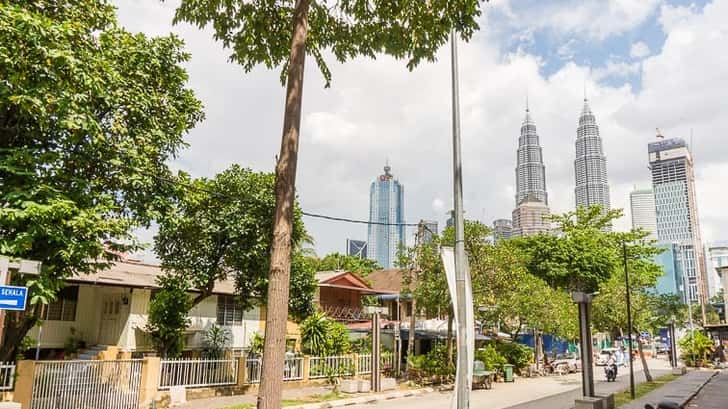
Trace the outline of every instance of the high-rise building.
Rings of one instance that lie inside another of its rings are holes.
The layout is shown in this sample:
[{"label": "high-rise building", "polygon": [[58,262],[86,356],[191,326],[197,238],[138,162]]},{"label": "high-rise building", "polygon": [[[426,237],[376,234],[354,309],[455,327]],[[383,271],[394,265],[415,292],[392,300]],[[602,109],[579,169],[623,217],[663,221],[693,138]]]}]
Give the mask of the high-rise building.
[{"label": "high-rise building", "polygon": [[437,221],[425,220],[421,220],[418,224],[417,239],[419,243],[428,243],[432,241],[434,235],[438,235],[438,225]]},{"label": "high-rise building", "polygon": [[584,104],[579,120],[575,145],[576,151],[576,157],[574,162],[575,176],[575,199],[577,207],[587,207],[599,204],[605,212],[610,209],[610,192],[607,177],[606,158],[603,152],[602,141],[594,115],[589,107],[588,100],[584,97]]},{"label": "high-rise building", "polygon": [[511,219],[496,219],[493,223],[493,231],[494,241],[497,242],[501,240],[505,240],[510,239],[512,235],[513,225]]},{"label": "high-rise building", "polygon": [[370,186],[370,213],[368,229],[368,257],[375,260],[384,268],[393,268],[399,245],[405,243],[404,196],[404,187],[391,175],[391,167],[387,164],[384,168],[384,174],[380,175]]},{"label": "high-rise building", "polygon": [[664,243],[660,243],[656,246],[662,250],[660,254],[656,255],[654,259],[655,263],[659,265],[663,271],[663,275],[658,278],[655,287],[656,294],[671,294],[678,295],[684,299],[683,286],[683,269],[679,244]]},{"label": "high-rise building", "polygon": [[446,228],[454,227],[455,223],[455,221],[454,217],[455,211],[454,210],[450,210],[448,213],[448,218],[446,221]]},{"label": "high-rise building", "polygon": [[703,304],[707,301],[708,291],[704,255],[701,239],[696,198],[693,162],[691,153],[685,141],[681,138],[664,139],[663,135],[658,135],[659,140],[648,144],[649,161],[652,177],[656,214],[657,237],[660,242],[679,244],[682,261],[688,280],[688,295],[690,302],[699,302]]},{"label": "high-rise building", "polygon": [[347,239],[346,244],[346,255],[361,258],[367,258],[367,242],[360,240],[355,240]]},{"label": "high-rise building", "polygon": [[545,218],[549,216],[548,199],[545,177],[545,167],[543,163],[542,152],[535,124],[530,114],[530,110],[526,106],[526,114],[521,126],[517,155],[516,178],[516,208],[512,214],[512,237],[518,237],[550,231],[550,224]]},{"label": "high-rise building", "polygon": [[707,267],[708,289],[708,294],[710,298],[714,297],[719,294],[720,290],[728,291],[728,289],[724,288],[722,281],[718,273],[718,269],[722,267],[728,267],[728,241],[717,241],[717,242],[706,243],[705,250]]},{"label": "high-rise building", "polygon": [[653,189],[649,189],[635,189],[630,194],[630,202],[632,226],[635,229],[642,229],[649,233],[648,239],[657,240],[657,226],[655,206],[655,199]]}]

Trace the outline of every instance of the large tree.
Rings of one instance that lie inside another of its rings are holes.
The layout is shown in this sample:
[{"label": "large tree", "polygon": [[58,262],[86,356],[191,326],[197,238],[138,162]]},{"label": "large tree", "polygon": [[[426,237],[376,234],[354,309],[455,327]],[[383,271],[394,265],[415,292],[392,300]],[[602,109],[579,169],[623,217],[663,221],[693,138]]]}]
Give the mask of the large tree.
[{"label": "large tree", "polygon": [[375,260],[348,255],[335,252],[327,255],[321,259],[316,261],[316,265],[317,271],[323,271],[344,270],[355,273],[362,277],[365,277],[374,270],[378,270],[382,268]]},{"label": "large tree", "polygon": [[[275,202],[274,193],[274,176],[234,165],[212,178],[201,178],[184,183],[189,187],[176,201],[173,208],[160,219],[159,231],[155,238],[155,252],[161,260],[161,266],[167,275],[176,278],[162,280],[161,284],[169,284],[173,294],[180,298],[188,298],[187,292],[195,290],[195,294],[187,305],[185,313],[212,294],[216,282],[231,278],[235,280],[237,301],[246,310],[265,302]],[[300,209],[296,203],[292,240],[297,250],[291,272],[291,296],[289,300],[289,310],[295,319],[303,319],[314,311],[313,297],[316,287],[314,263],[300,255],[300,245],[307,239]],[[152,302],[157,314],[150,314],[152,334],[160,334],[159,351],[175,351],[174,346],[180,341],[169,334],[178,335],[174,330],[180,320],[158,304],[182,305],[172,296],[155,298]]]},{"label": "large tree", "polygon": [[115,259],[115,252],[137,248],[129,233],[134,227],[146,225],[166,208],[167,199],[174,194],[174,185],[162,182],[172,176],[167,164],[185,144],[182,137],[203,117],[200,103],[186,86],[187,74],[181,65],[190,58],[183,50],[182,41],[173,36],[152,38],[126,32],[117,25],[113,7],[104,0],[6,1],[0,8],[0,182],[0,254],[42,261],[43,267],[40,276],[13,276],[13,284],[29,286],[30,306],[25,312],[8,312],[0,360],[9,361],[25,335],[40,320],[41,306],[52,302],[68,276],[99,271]]},{"label": "large tree", "polygon": [[320,0],[262,0],[254,2],[238,2],[215,0],[182,0],[174,20],[191,22],[201,27],[211,25],[216,39],[232,50],[231,59],[239,63],[248,71],[263,63],[267,68],[281,67],[287,84],[281,146],[276,167],[276,206],[270,276],[263,371],[259,396],[259,409],[278,409],[280,405],[286,320],[296,174],[298,154],[305,58],[307,53],[314,58],[328,84],[331,76],[324,57],[330,51],[340,63],[361,55],[373,58],[380,52],[407,60],[407,67],[412,69],[423,60],[433,60],[437,51],[446,41],[453,30],[467,41],[478,27],[476,19],[480,16],[481,0],[426,1],[420,0],[389,1],[347,0],[336,1]]}]

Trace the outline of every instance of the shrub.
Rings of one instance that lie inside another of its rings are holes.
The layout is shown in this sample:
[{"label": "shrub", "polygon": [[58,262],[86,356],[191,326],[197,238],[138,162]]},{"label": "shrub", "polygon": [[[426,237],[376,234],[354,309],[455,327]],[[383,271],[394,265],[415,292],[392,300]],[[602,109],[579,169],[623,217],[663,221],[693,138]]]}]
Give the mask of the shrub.
[{"label": "shrub", "polygon": [[505,357],[500,354],[493,345],[487,345],[486,347],[478,350],[475,355],[477,360],[479,360],[483,362],[486,370],[490,371],[502,369],[502,366],[508,362]]},{"label": "shrub", "polygon": [[264,347],[264,337],[260,333],[256,332],[251,340],[249,349],[249,353],[254,355],[258,355],[262,354]]},{"label": "shrub", "polygon": [[229,330],[221,327],[214,323],[205,333],[204,344],[204,353],[207,358],[215,359],[219,359],[223,358],[225,349],[229,346],[230,338],[231,338]]},{"label": "shrub", "polygon": [[327,356],[344,354],[349,352],[351,347],[348,336],[348,329],[342,324],[332,320],[321,312],[316,312],[304,320],[300,326],[304,353],[316,356]]},{"label": "shrub", "polygon": [[701,366],[709,360],[709,356],[713,347],[713,343],[711,339],[707,337],[704,333],[698,330],[694,330],[679,341],[680,348],[682,351],[681,359],[689,366]]},{"label": "shrub", "polygon": [[498,343],[495,349],[506,359],[507,363],[514,365],[515,369],[519,371],[527,367],[534,360],[534,353],[532,349],[525,345],[516,343]]}]

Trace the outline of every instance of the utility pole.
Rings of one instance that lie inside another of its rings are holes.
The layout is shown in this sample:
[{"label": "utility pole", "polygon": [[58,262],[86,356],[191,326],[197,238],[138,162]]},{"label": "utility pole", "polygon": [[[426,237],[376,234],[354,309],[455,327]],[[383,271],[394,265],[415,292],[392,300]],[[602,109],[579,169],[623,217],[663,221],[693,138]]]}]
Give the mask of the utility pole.
[{"label": "utility pole", "polygon": [[457,409],[468,409],[470,388],[467,381],[468,365],[473,365],[468,360],[467,318],[465,301],[466,295],[464,232],[462,178],[462,166],[460,132],[457,42],[456,34],[454,29],[451,34],[452,111],[453,151],[454,202],[455,242],[454,252],[456,287],[457,303],[455,309],[458,319],[457,354],[457,378],[456,382],[457,388]]},{"label": "utility pole", "polygon": [[630,290],[628,266],[628,258],[626,242],[623,242],[623,255],[626,289],[627,317],[629,353],[630,371],[630,391],[631,399],[635,400],[635,384],[633,362],[633,352],[632,335],[633,331],[631,311]]}]

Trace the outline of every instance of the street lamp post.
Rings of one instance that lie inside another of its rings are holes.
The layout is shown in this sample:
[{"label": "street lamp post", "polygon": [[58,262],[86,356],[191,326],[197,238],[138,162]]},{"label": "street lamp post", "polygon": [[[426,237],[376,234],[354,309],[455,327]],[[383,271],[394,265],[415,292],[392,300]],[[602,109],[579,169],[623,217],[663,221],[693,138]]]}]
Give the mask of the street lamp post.
[{"label": "street lamp post", "polygon": [[455,307],[458,319],[457,354],[457,378],[456,405],[457,409],[469,409],[469,403],[470,385],[468,385],[468,366],[473,364],[469,362],[467,333],[466,292],[464,233],[463,206],[462,177],[462,165],[460,131],[457,43],[456,34],[454,29],[451,33],[451,69],[452,91],[453,175],[455,238],[454,256],[457,303]]},{"label": "street lamp post", "polygon": [[627,247],[626,242],[623,242],[623,255],[626,290],[626,299],[628,336],[630,371],[630,391],[631,399],[635,400],[635,385],[633,361],[633,349],[632,336],[633,328],[632,324],[630,291]]}]

